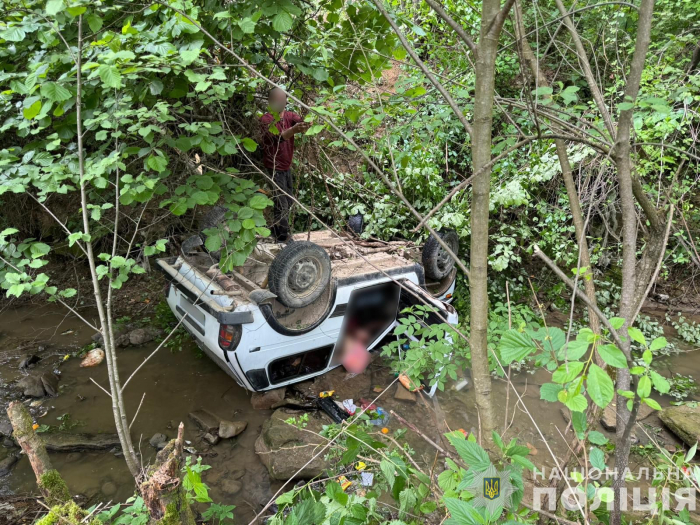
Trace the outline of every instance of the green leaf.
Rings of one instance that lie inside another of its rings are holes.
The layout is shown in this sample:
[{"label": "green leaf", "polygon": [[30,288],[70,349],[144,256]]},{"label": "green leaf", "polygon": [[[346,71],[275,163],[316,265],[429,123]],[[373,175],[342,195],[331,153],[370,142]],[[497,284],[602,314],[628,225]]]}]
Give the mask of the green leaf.
[{"label": "green leaf", "polygon": [[0,37],[6,41],[19,42],[23,41],[26,37],[26,33],[20,26],[14,26],[0,32]]},{"label": "green leaf", "polygon": [[155,171],[160,173],[164,171],[167,167],[168,162],[166,158],[162,156],[158,155],[150,155],[147,160],[147,166]]},{"label": "green leaf", "polygon": [[74,7],[69,7],[67,8],[67,12],[73,17],[77,17],[85,13],[87,9],[85,6],[72,6]]},{"label": "green leaf", "polygon": [[23,108],[23,115],[25,119],[30,120],[37,116],[41,110],[42,104],[40,99],[33,102],[30,106]]},{"label": "green leaf", "polygon": [[589,456],[589,461],[593,467],[602,471],[605,471],[606,467],[605,462],[605,456],[602,450],[596,447],[591,449]]},{"label": "green leaf", "polygon": [[293,22],[292,16],[286,11],[281,11],[273,18],[272,23],[274,29],[279,32],[285,32],[291,29]]},{"label": "green leaf", "polygon": [[581,394],[576,394],[566,400],[564,404],[568,408],[573,412],[582,412],[586,410],[587,406],[587,401],[585,397]]},{"label": "green leaf", "polygon": [[242,221],[242,224],[243,228],[247,229],[251,229],[255,228],[255,221],[252,219],[246,219]]},{"label": "green leaf", "polygon": [[558,351],[558,358],[562,360],[566,359],[569,360],[576,360],[580,359],[584,355],[585,355],[589,347],[588,341],[584,340],[580,340],[575,340],[571,341]]},{"label": "green leaf", "polygon": [[222,245],[222,240],[220,235],[207,235],[206,239],[205,244],[206,249],[211,252],[215,252],[220,250]]},{"label": "green leaf", "polygon": [[544,383],[540,388],[540,399],[542,399],[551,402],[555,402],[558,400],[557,395],[564,388],[560,385],[549,383]]},{"label": "green leaf", "polygon": [[485,520],[471,504],[465,501],[455,498],[444,498],[444,502],[452,518],[453,523],[461,525],[480,525]]},{"label": "green leaf", "polygon": [[32,258],[37,258],[41,257],[45,255],[50,252],[50,247],[44,243],[39,242],[33,243],[30,247],[30,253]]},{"label": "green leaf", "polygon": [[614,329],[619,330],[623,325],[626,319],[618,317],[614,317],[609,320],[611,325]]},{"label": "green leaf", "polygon": [[92,13],[87,16],[88,25],[93,33],[97,32],[102,28],[103,24],[103,19],[98,16]]},{"label": "green leaf", "polygon": [[490,464],[490,460],[487,454],[477,443],[465,440],[451,434],[447,434],[447,437],[450,443],[454,446],[462,460],[471,468],[478,472],[486,470]]},{"label": "green leaf", "polygon": [[568,371],[567,369],[567,365],[562,365],[554,372],[552,376],[552,380],[556,383],[564,384],[569,382],[576,378],[580,374],[584,367],[584,363],[575,361],[568,363]]},{"label": "green leaf", "polygon": [[630,102],[623,102],[619,104],[618,103],[618,107],[621,111],[625,111],[630,110],[634,108],[634,104]]},{"label": "green leaf", "polygon": [[614,396],[614,386],[612,380],[604,370],[592,362],[589,368],[587,376],[587,391],[592,401],[601,408],[605,408],[612,400]]},{"label": "green leaf", "polygon": [[46,4],[46,12],[48,16],[53,16],[57,14],[64,9],[64,5],[63,0],[49,0]]},{"label": "green leaf", "polygon": [[646,346],[646,340],[642,332],[638,328],[634,327],[629,327],[628,329],[628,333],[632,340],[633,340],[638,343],[643,345]]},{"label": "green leaf", "polygon": [[395,468],[393,464],[389,461],[383,458],[380,463],[380,468],[389,486],[389,487],[393,487],[395,480]]},{"label": "green leaf", "polygon": [[107,87],[114,88],[119,88],[121,85],[121,75],[117,67],[113,65],[103,64],[99,66],[97,71],[100,78]]},{"label": "green leaf", "polygon": [[651,370],[650,373],[651,379],[654,387],[659,393],[665,394],[670,391],[670,384],[668,380],[655,371]]},{"label": "green leaf", "polygon": [[651,386],[652,384],[650,378],[645,375],[639,378],[637,389],[637,393],[642,399],[646,398],[650,395],[651,391]]},{"label": "green leaf", "polygon": [[600,432],[596,431],[591,431],[588,435],[588,440],[592,443],[598,445],[604,445],[608,443],[608,439]]},{"label": "green leaf", "polygon": [[658,337],[653,340],[649,348],[652,351],[661,350],[659,349],[665,348],[668,344],[666,338],[662,336],[663,337]]},{"label": "green leaf", "polygon": [[606,345],[602,345],[598,347],[598,353],[605,363],[616,368],[627,368],[627,361],[622,351],[618,349],[615,345],[608,344]]},{"label": "green leaf", "polygon": [[321,124],[316,124],[318,125],[311,126],[307,131],[305,134],[307,136],[311,136],[315,135],[319,133],[324,129],[325,125]]},{"label": "green leaf", "polygon": [[515,361],[520,361],[536,350],[538,350],[530,336],[515,329],[510,329],[501,338],[499,345],[500,354],[504,365],[508,365]]},{"label": "green leaf", "polygon": [[40,90],[42,96],[46,98],[52,102],[61,102],[70,99],[72,95],[69,90],[59,84],[52,82],[43,83]]},{"label": "green leaf", "polygon": [[265,196],[260,194],[256,194],[250,199],[249,203],[249,207],[257,210],[261,210],[266,208],[272,205],[274,203],[270,199]]},{"label": "green leaf", "polygon": [[661,410],[661,407],[658,402],[651,398],[644,398],[642,401],[648,405],[650,407],[656,410]]},{"label": "green leaf", "polygon": [[649,350],[645,350],[642,355],[642,358],[644,362],[648,365],[652,363],[653,357],[652,352]]},{"label": "green leaf", "polygon": [[253,140],[249,138],[243,138],[241,142],[243,146],[247,151],[251,152],[255,152],[258,146],[256,142]]},{"label": "green leaf", "polygon": [[243,19],[238,21],[238,25],[243,32],[243,33],[250,34],[254,33],[256,24],[252,19],[248,18]]}]

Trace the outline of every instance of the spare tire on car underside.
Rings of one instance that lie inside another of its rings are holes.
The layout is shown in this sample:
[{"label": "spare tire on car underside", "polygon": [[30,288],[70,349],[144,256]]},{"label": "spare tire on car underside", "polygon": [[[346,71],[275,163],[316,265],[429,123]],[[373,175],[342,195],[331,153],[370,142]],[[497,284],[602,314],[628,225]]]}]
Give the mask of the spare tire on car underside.
[{"label": "spare tire on car underside", "polygon": [[277,296],[277,300],[282,304],[290,308],[302,308],[312,303],[321,296],[330,282],[331,272],[331,262],[328,253],[322,248],[316,244],[308,241],[296,241],[284,247],[277,255],[270,266],[268,274],[268,289]]},{"label": "spare tire on car underside", "polygon": [[[435,237],[431,234],[423,247],[422,256],[422,262],[426,275],[429,279],[440,280],[449,275],[455,265],[455,261],[439,243]],[[446,230],[437,233],[443,242],[458,256],[459,238],[457,234],[454,230]]]}]

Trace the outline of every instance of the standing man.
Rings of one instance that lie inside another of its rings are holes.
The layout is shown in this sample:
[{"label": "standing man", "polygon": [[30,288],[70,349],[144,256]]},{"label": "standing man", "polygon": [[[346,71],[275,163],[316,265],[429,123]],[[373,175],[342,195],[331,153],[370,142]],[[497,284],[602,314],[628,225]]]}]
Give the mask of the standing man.
[{"label": "standing man", "polygon": [[[278,241],[285,242],[290,234],[289,213],[292,204],[293,184],[291,168],[294,152],[294,134],[303,133],[309,128],[310,124],[304,122],[298,114],[285,110],[287,103],[287,94],[281,88],[273,88],[269,93],[268,99],[269,111],[260,119],[263,136],[263,161],[273,181],[273,196],[274,206],[272,232]],[[270,130],[277,128],[277,134]]]}]

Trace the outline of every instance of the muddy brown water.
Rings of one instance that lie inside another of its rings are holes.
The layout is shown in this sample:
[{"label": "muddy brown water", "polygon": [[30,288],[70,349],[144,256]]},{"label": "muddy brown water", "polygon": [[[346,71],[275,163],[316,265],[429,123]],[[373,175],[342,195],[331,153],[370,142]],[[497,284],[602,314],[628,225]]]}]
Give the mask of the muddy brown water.
[{"label": "muddy brown water", "polygon": [[[132,428],[132,437],[145,465],[152,461],[156,452],[149,444],[150,437],[159,432],[173,439],[180,420],[185,423],[185,437],[211,467],[202,478],[210,486],[210,495],[215,502],[236,505],[235,516],[240,523],[249,521],[282,484],[270,481],[266,470],[254,453],[254,443],[271,411],[252,410],[248,393],[191,345],[180,351],[161,350],[140,370],[124,391],[127,412],[132,418],[145,392],[142,406]],[[33,407],[39,424],[60,426],[59,416],[68,413],[72,422],[79,423],[72,431],[94,433],[115,431],[110,399],[91,380],[107,387],[106,362],[94,368],[80,368],[80,358],[62,359],[89,342],[94,331],[57,306],[27,307],[0,312],[0,401],[4,409],[9,400],[20,398],[11,385],[25,373],[17,368],[24,356],[34,353],[43,358],[34,370],[60,370],[60,396],[44,399],[41,407]],[[533,374],[524,372],[513,375],[513,381],[544,437],[540,436],[524,409],[515,407],[515,397],[512,390],[506,407],[506,383],[500,380],[494,382],[493,398],[497,409],[499,431],[508,426],[507,439],[514,437],[531,448],[533,463],[548,470],[555,466],[547,447],[560,458],[572,441],[561,437],[566,425],[558,406],[539,400],[539,385],[548,381],[549,373],[540,369]],[[122,458],[112,452],[52,453],[51,459],[73,492],[86,495],[92,501],[125,501],[134,491],[133,481]],[[475,432],[479,427],[474,405],[474,392],[470,386],[460,392],[448,389],[425,403],[412,404],[394,399],[394,386],[387,390],[377,403],[388,411],[393,409],[438,442],[441,431],[461,429]],[[248,421],[248,427],[239,437],[208,447],[201,439],[201,434],[187,417],[188,413],[203,407],[222,418]],[[0,479],[0,495],[37,492],[35,479],[26,456],[22,457],[9,476]],[[118,349],[120,375],[123,382],[158,345],[154,344]],[[700,354],[684,353],[667,359],[667,370],[700,377]],[[416,453],[415,460],[429,468],[435,463],[435,450],[409,431],[405,438]],[[389,369],[376,360],[372,367],[371,385],[387,386],[394,378]],[[662,443],[679,444],[673,435],[663,429],[654,415],[644,421]],[[387,426],[393,431],[403,427],[394,419]],[[81,312],[89,319],[94,318],[93,312]],[[0,460],[8,452],[0,446]]]}]

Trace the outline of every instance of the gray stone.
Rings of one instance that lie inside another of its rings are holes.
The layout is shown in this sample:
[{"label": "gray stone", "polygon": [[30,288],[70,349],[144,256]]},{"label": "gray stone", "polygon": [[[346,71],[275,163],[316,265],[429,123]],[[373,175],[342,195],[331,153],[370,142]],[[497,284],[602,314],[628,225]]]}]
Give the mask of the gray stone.
[{"label": "gray stone", "polygon": [[245,421],[233,421],[221,420],[218,432],[219,437],[226,439],[234,437],[238,435],[243,432],[246,428],[248,423]]},{"label": "gray stone", "polygon": [[203,435],[203,439],[207,442],[212,445],[216,445],[219,441],[219,439],[218,435],[215,435],[210,433],[206,433]]},{"label": "gray stone", "polygon": [[27,356],[20,362],[19,367],[21,369],[27,369],[32,367],[42,359],[34,354]]},{"label": "gray stone", "polygon": [[18,462],[19,458],[16,454],[9,455],[0,462],[0,477],[3,477],[9,474],[13,466]]},{"label": "gray stone", "polygon": [[10,422],[7,418],[0,417],[0,436],[4,436],[8,437],[12,436],[13,430],[13,428]]},{"label": "gray stone", "polygon": [[226,493],[230,495],[234,495],[241,491],[242,485],[240,482],[232,480],[228,478],[224,478],[220,485],[221,490]]},{"label": "gray stone", "polygon": [[41,434],[41,438],[45,445],[47,450],[55,452],[72,452],[86,450],[108,450],[116,447],[120,447],[120,442],[117,434],[102,434],[70,433],[53,432]]},{"label": "gray stone", "polygon": [[237,480],[241,478],[245,475],[246,471],[245,469],[241,469],[233,471],[226,477],[229,479],[233,480]]},{"label": "gray stone", "polygon": [[157,448],[158,448],[160,444],[165,443],[166,443],[168,438],[165,434],[159,433],[155,433],[149,441],[149,443],[152,447]]},{"label": "gray stone", "polygon": [[3,447],[8,448],[14,448],[18,447],[18,446],[13,439],[9,437],[5,437],[2,442]]},{"label": "gray stone", "polygon": [[[603,411],[600,422],[604,429],[612,432],[616,432],[616,404],[611,402]],[[640,404],[637,415],[637,421],[642,421],[657,411],[645,404]]]},{"label": "gray stone", "polygon": [[261,433],[255,443],[255,451],[261,461],[266,467],[271,478],[277,480],[286,480],[292,477],[299,479],[309,479],[323,474],[330,466],[322,454],[310,461],[319,452],[319,447],[325,444],[326,440],[315,435],[322,430],[322,426],[331,423],[331,419],[322,413],[310,413],[306,427],[302,430],[284,421],[292,417],[299,417],[303,412],[280,408],[275,411],[270,418],[263,425]]},{"label": "gray stone", "polygon": [[57,396],[59,389],[59,377],[55,374],[51,372],[45,372],[41,377],[41,381],[43,385],[45,392],[50,396]]},{"label": "gray stone", "polygon": [[394,397],[394,398],[398,400],[405,401],[413,403],[416,403],[417,397],[415,393],[408,390],[402,385],[398,383]]},{"label": "gray stone", "polygon": [[218,429],[220,424],[220,419],[210,412],[204,409],[199,409],[189,414],[189,418],[203,431],[207,433],[218,433]]},{"label": "gray stone", "polygon": [[129,343],[134,346],[142,345],[151,341],[156,338],[160,334],[160,330],[149,327],[144,328],[139,328],[134,330],[129,333]]},{"label": "gray stone", "polygon": [[286,387],[280,388],[263,392],[255,392],[251,397],[251,403],[254,409],[259,410],[269,410],[276,404],[284,400],[286,391]]},{"label": "gray stone", "polygon": [[83,456],[80,452],[71,452],[73,453],[69,453],[66,457],[66,462],[69,463],[77,461]]},{"label": "gray stone", "polygon": [[44,397],[45,393],[43,384],[40,378],[36,376],[27,376],[18,381],[17,386],[22,391],[25,396],[39,398]]},{"label": "gray stone", "polygon": [[102,485],[101,490],[102,494],[109,497],[113,495],[117,492],[117,488],[116,484],[110,481],[109,481],[107,482],[106,482]]},{"label": "gray stone", "polygon": [[700,439],[700,408],[692,408],[687,405],[682,405],[678,406],[671,406],[660,411],[659,417],[664,424],[685,443],[690,446],[695,445]]}]

